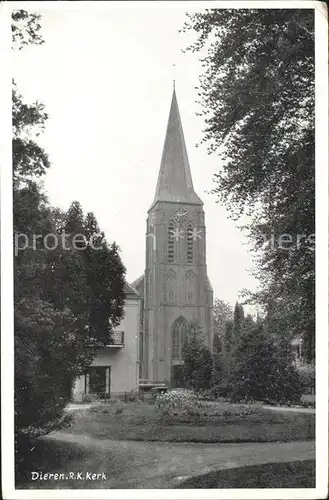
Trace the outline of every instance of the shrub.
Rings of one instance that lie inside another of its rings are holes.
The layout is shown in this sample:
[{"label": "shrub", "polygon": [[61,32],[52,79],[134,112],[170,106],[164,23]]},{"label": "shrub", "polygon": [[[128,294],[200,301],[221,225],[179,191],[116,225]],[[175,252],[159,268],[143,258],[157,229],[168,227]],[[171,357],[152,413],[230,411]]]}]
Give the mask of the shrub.
[{"label": "shrub", "polygon": [[124,406],[122,401],[118,400],[112,401],[114,400],[108,402],[111,404],[109,404],[99,403],[92,406],[89,410],[90,412],[95,413],[101,413],[108,414],[110,413],[116,415],[123,413],[124,409]]},{"label": "shrub", "polygon": [[142,401],[142,400],[138,394],[139,393],[131,393],[133,394],[128,394],[126,398],[127,402],[132,403],[141,403]]},{"label": "shrub", "polygon": [[121,405],[116,407],[115,410],[115,415],[122,414],[124,410],[123,407],[122,403]]},{"label": "shrub", "polygon": [[157,404],[157,398],[162,394],[156,393],[147,393],[144,397],[144,401],[150,404]]},{"label": "shrub", "polygon": [[315,390],[315,367],[312,365],[307,365],[309,366],[302,367],[298,369],[298,373],[300,378],[302,389],[304,394],[313,394]]},{"label": "shrub", "polygon": [[301,406],[305,407],[306,408],[315,408],[315,401],[301,401]]},{"label": "shrub", "polygon": [[199,391],[198,395],[200,400],[209,401],[213,401],[216,399],[213,389],[207,389]]},{"label": "shrub", "polygon": [[241,330],[239,339],[234,354],[234,363],[232,367],[231,377],[232,391],[231,397],[233,401],[237,401],[245,399],[263,401],[267,403],[277,402],[284,403],[289,401],[294,402],[299,401],[302,393],[302,388],[298,374],[292,363],[291,350],[289,345],[282,340],[277,342],[270,336],[265,328],[260,324],[255,325],[247,325]]},{"label": "shrub", "polygon": [[160,408],[162,409],[165,415],[173,416],[175,414],[194,416],[198,413],[198,409],[203,406],[195,393],[188,391],[183,391],[181,392],[170,392],[161,394],[157,394],[154,399],[154,403]]},{"label": "shrub", "polygon": [[227,382],[226,381],[222,381],[221,383],[216,385],[212,387],[211,391],[213,395],[214,399],[218,400],[219,399],[226,400],[230,399],[230,396],[233,390],[232,386]]},{"label": "shrub", "polygon": [[130,391],[132,392],[129,392],[117,393],[110,397],[109,402],[111,403],[115,402],[136,403],[140,403],[144,401],[140,398],[140,397],[138,392]]},{"label": "shrub", "polygon": [[98,401],[99,399],[98,395],[93,393],[89,393],[91,394],[87,394],[83,395],[82,402],[85,403],[90,403]]}]

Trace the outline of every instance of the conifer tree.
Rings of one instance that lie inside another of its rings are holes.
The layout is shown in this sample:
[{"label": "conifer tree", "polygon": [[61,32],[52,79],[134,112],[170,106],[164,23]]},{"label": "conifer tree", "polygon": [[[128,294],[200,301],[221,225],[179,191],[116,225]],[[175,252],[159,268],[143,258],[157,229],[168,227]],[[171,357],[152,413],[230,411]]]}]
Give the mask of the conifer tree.
[{"label": "conifer tree", "polygon": [[182,357],[184,361],[184,377],[188,386],[193,388],[197,391],[201,389],[210,388],[212,380],[213,362],[211,352],[204,342],[204,338],[203,333],[200,327],[197,323],[193,322],[188,325],[187,332],[187,340],[183,346],[182,351]]},{"label": "conifer tree", "polygon": [[236,342],[240,332],[245,319],[243,306],[237,302],[236,302],[234,310],[233,321],[233,330],[232,343]]},{"label": "conifer tree", "polygon": [[225,325],[224,340],[224,351],[226,352],[230,352],[231,348],[233,334],[234,326],[234,322],[232,321],[227,321]]},{"label": "conifer tree", "polygon": [[221,345],[221,350],[216,352],[215,351],[213,356],[214,360],[213,385],[228,385],[230,377],[231,355],[232,346],[233,328],[233,321],[229,320],[225,323],[223,339]]},{"label": "conifer tree", "polygon": [[227,303],[220,299],[216,299],[214,302],[213,309],[213,352],[219,354],[223,350],[224,344],[225,328],[226,322],[232,319],[233,315],[231,306]]},{"label": "conifer tree", "polygon": [[70,206],[65,216],[64,221],[64,228],[65,232],[69,235],[71,242],[74,237],[74,245],[78,248],[84,249],[86,246],[84,243],[84,238],[78,238],[78,235],[85,235],[85,231],[84,216],[83,211],[81,205],[78,201],[73,201]]}]

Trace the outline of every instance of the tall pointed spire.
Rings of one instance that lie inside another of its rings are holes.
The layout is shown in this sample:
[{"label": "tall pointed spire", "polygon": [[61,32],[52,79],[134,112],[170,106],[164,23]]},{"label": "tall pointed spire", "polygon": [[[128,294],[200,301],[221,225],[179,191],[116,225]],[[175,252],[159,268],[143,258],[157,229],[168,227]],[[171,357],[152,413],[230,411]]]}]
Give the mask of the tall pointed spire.
[{"label": "tall pointed spire", "polygon": [[196,204],[202,204],[202,202],[194,190],[184,137],[179,111],[175,89],[174,87],[166,134],[159,173],[155,196],[153,204],[158,201],[178,202]]}]

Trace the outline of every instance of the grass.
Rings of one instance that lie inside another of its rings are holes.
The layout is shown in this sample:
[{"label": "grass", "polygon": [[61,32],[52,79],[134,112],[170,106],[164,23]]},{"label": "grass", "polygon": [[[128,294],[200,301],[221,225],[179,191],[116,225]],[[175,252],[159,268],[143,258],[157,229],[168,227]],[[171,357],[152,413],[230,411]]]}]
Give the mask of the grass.
[{"label": "grass", "polygon": [[272,463],[254,466],[250,466],[212,472],[201,476],[194,477],[181,483],[178,488],[190,489],[199,488],[276,488],[315,488],[315,461],[311,460],[298,461],[283,463]]},{"label": "grass", "polygon": [[[16,476],[16,489],[81,489],[151,488],[242,488],[314,487],[314,460],[306,460],[300,462],[274,463],[257,466],[227,469],[193,477],[183,482],[176,482],[180,475],[202,474],[205,464],[214,467],[219,461],[218,448],[212,447],[213,456],[206,453],[201,463],[195,460],[195,453],[202,452],[202,444],[198,449],[191,445],[180,445],[174,448],[168,444],[135,443],[131,442],[128,446],[110,441],[103,447],[100,442],[95,446],[85,445],[82,439],[75,443],[42,438],[37,440],[24,470]],[[250,451],[250,457],[266,453],[273,463],[277,458],[277,445],[262,444]],[[61,474],[65,478],[57,480],[31,480],[32,471]],[[91,481],[84,477],[70,480],[70,471],[84,475],[88,472],[94,473],[106,473],[106,479]],[[253,445],[248,443],[236,449],[246,458],[246,446],[249,450]],[[220,454],[227,454],[227,462],[231,460],[230,446],[222,447]]]},{"label": "grass", "polygon": [[[26,446],[22,452],[23,463],[18,464],[16,471],[16,488],[115,488],[124,486],[129,488],[154,476],[159,476],[159,462],[165,474],[175,474],[178,467],[195,466],[193,456],[194,445],[183,444],[176,448],[177,456],[173,452],[172,445],[164,442],[174,443],[250,443],[283,442],[314,439],[314,414],[272,411],[243,405],[233,405],[229,403],[207,404],[201,409],[199,416],[191,417],[180,415],[166,416],[157,406],[144,403],[110,403],[94,405],[90,408],[73,411],[71,426],[48,438],[34,439],[32,446]],[[271,468],[277,466],[273,463],[269,469],[260,469],[253,475],[252,468],[244,468],[246,479],[242,480],[236,469],[228,477],[229,471],[218,472],[198,478],[206,484],[229,484],[229,487],[238,487],[239,481],[246,487],[255,487],[252,481],[259,478],[266,484],[270,484],[269,474],[275,475]],[[31,481],[31,471],[53,472],[67,475],[69,471],[100,472],[106,471],[108,476],[106,481],[71,480],[55,481]],[[284,469],[289,472],[289,487],[303,478],[296,465],[289,465],[290,469],[284,464]],[[162,486],[167,484],[167,478],[160,479]],[[151,447],[151,441],[163,442]],[[226,487],[224,486],[190,486],[194,487]],[[263,452],[267,453],[267,445],[263,444]],[[130,440],[130,443],[120,443],[120,440]],[[278,481],[283,481],[278,471]],[[272,462],[276,456],[274,451]]]},{"label": "grass", "polygon": [[221,403],[217,405],[207,405],[198,417],[190,417],[177,415],[171,416],[165,416],[161,410],[155,406],[149,404],[121,403],[120,405],[114,404],[99,404],[87,410],[77,411],[74,415],[72,425],[66,431],[75,434],[85,434],[94,438],[104,438],[120,440],[153,441],[182,442],[203,442],[207,443],[222,442],[282,442],[315,439],[315,416],[311,414],[295,413],[281,411],[277,412],[260,408],[251,408],[241,405],[233,405],[229,403]]}]

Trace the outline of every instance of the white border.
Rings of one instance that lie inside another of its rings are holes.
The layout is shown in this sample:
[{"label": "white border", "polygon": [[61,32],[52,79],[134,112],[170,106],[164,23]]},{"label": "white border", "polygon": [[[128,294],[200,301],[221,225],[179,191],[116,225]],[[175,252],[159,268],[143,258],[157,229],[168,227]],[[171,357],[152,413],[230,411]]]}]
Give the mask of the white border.
[{"label": "white border", "polygon": [[[97,1],[96,4],[94,0],[78,1],[62,0],[58,2],[46,0],[42,2],[42,8],[61,10],[69,7],[73,9],[94,9],[98,7],[103,8],[117,8],[129,10],[132,6],[142,9],[146,8],[153,9],[177,9],[188,10],[217,8],[226,9],[252,8],[263,9],[280,9],[284,8],[295,9],[321,9],[324,16],[324,7],[321,7],[322,2],[311,0],[235,0],[233,4],[232,0],[200,0],[196,1],[182,0],[161,0],[145,1],[125,0]],[[40,1],[24,1],[17,1],[9,2],[9,6],[10,10],[21,9],[28,9],[37,11],[40,6]]]},{"label": "white border", "polygon": [[317,2],[315,13],[315,31],[316,35],[315,44],[315,85],[316,101],[315,105],[316,129],[315,151],[316,177],[316,480],[317,490],[320,494],[319,498],[326,498],[328,491],[328,206],[328,27],[327,8],[324,3]]},{"label": "white border", "polygon": [[165,8],[189,10],[211,8],[288,8],[315,9],[316,45],[316,228],[317,234],[316,257],[316,394],[317,415],[316,420],[316,489],[251,489],[201,490],[159,490],[150,489],[132,490],[15,490],[14,483],[13,396],[14,392],[13,335],[13,266],[12,233],[11,140],[11,63],[10,48],[11,44],[10,13],[12,9],[29,9],[37,11],[41,2],[1,2],[0,7],[0,43],[1,67],[7,69],[1,76],[0,148],[1,158],[1,205],[2,209],[1,240],[1,293],[2,330],[1,346],[3,361],[1,369],[2,417],[2,489],[4,499],[87,499],[120,498],[153,499],[182,498],[197,499],[201,496],[205,498],[216,498],[289,499],[326,498],[328,481],[328,289],[328,94],[328,41],[326,7],[325,2],[303,1],[261,1],[176,2],[62,2],[42,2],[42,8],[59,9],[70,7],[70,9],[87,9],[108,6],[125,9],[129,9],[133,3],[134,8]]},{"label": "white border", "polygon": [[12,88],[11,39],[11,18],[8,4],[2,3],[0,7],[0,55],[1,65],[6,71],[1,71],[0,86],[0,132],[1,202],[1,358],[1,417],[2,478],[6,478],[2,483],[3,497],[14,498],[14,420],[13,416],[14,408],[14,362],[13,357],[14,349],[13,306],[13,246],[12,193],[12,150],[11,146],[12,138],[12,121],[11,110]]}]

